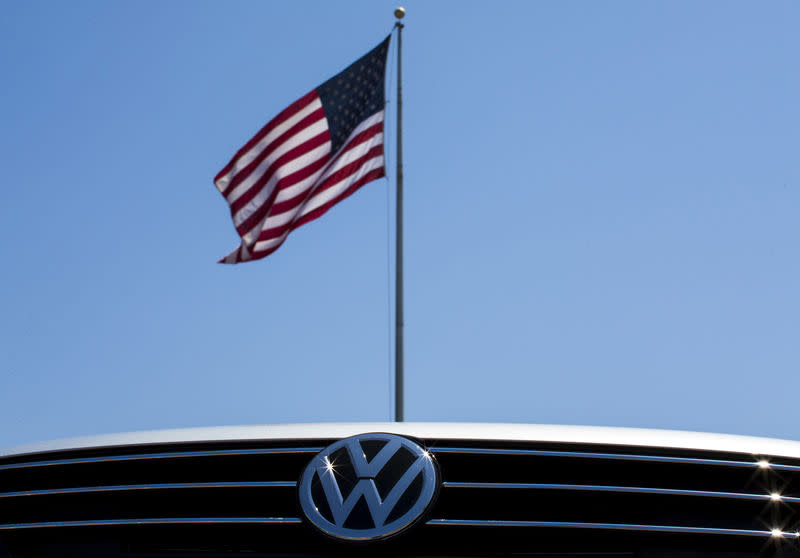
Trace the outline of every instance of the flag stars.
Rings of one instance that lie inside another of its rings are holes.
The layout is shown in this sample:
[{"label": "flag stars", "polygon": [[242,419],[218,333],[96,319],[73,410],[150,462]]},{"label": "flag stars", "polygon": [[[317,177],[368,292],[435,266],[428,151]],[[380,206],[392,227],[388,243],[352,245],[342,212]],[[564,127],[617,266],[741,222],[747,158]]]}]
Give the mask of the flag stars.
[{"label": "flag stars", "polygon": [[328,120],[330,137],[332,143],[331,148],[334,152],[344,143],[359,123],[382,109],[385,102],[383,90],[385,59],[388,48],[388,38],[387,41],[334,77],[317,88]]}]

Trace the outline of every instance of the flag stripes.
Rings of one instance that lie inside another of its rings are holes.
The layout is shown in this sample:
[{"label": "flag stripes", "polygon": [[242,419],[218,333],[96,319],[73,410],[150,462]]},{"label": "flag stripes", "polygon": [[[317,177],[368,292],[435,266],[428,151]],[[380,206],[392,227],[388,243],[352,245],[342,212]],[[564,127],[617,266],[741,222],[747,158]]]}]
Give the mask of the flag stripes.
[{"label": "flag stripes", "polygon": [[221,193],[227,197],[228,185],[233,177],[243,168],[251,163],[265,147],[272,143],[289,128],[293,126],[300,120],[316,109],[321,108],[321,104],[315,91],[311,91],[285,109],[269,122],[249,141],[241,148],[237,152],[228,164],[217,174],[214,181]]},{"label": "flag stripes", "polygon": [[[372,117],[363,131],[357,129],[343,147],[334,164],[330,165],[316,181],[313,191],[309,188],[301,201],[298,197],[283,203],[272,205],[275,210],[262,224],[258,241],[276,237],[275,228],[285,225],[295,219],[302,219],[308,214],[317,210],[323,206],[329,207],[330,200],[345,199],[339,196],[354,183],[362,180],[363,176],[376,170],[382,171],[374,179],[382,177],[384,168],[383,147],[383,111]],[[314,214],[318,216],[323,215],[323,211]]]},{"label": "flag stripes", "polygon": [[327,162],[330,151],[330,140],[328,134],[324,132],[290,150],[276,160],[275,164],[270,166],[255,182],[243,197],[231,204],[231,211],[234,223],[239,234],[243,234],[251,227],[247,226],[262,216],[260,210],[266,210],[281,190],[297,185],[295,189],[301,189],[306,181],[314,177],[314,167],[322,167]]},{"label": "flag stripes", "polygon": [[[383,123],[384,111],[380,111],[356,128],[337,154],[325,168],[312,173],[307,179],[297,182],[288,177],[286,190],[281,186],[274,189],[277,198],[294,187],[293,195],[280,201],[274,200],[267,209],[265,203],[262,209],[263,217],[253,227],[242,234],[242,246],[224,258],[223,263],[235,263],[263,258],[278,249],[291,231],[321,216],[337,203],[350,195],[363,185],[384,176],[383,133]],[[317,166],[319,159],[307,167]]]},{"label": "flag stripes", "polygon": [[292,230],[319,217],[365,184],[385,175],[383,145],[384,102],[383,85],[388,38],[344,71],[302,97],[283,110],[242,147],[214,179],[215,185],[228,203],[235,228],[241,239],[240,246],[219,262],[236,263],[263,258],[279,248]]}]

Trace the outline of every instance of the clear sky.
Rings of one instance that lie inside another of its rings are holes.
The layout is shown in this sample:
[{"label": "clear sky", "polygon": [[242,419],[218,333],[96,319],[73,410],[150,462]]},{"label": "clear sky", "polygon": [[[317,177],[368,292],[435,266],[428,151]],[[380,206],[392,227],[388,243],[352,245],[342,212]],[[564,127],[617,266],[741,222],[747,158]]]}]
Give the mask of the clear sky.
[{"label": "clear sky", "polygon": [[[406,416],[411,421],[474,421],[582,424],[700,430],[800,439],[800,71],[800,3],[723,1],[489,2],[408,0],[403,43],[406,218]],[[0,20],[0,166],[4,180],[0,210],[0,447],[53,438],[134,430],[231,424],[392,420],[393,180],[374,181],[323,217],[293,233],[279,251],[264,260],[232,267],[215,264],[239,242],[212,177],[253,133],[280,110],[369,50],[391,31],[395,2],[12,1],[3,2]],[[388,121],[388,165],[394,165],[394,119]],[[389,79],[389,111],[395,111],[394,76]]]}]

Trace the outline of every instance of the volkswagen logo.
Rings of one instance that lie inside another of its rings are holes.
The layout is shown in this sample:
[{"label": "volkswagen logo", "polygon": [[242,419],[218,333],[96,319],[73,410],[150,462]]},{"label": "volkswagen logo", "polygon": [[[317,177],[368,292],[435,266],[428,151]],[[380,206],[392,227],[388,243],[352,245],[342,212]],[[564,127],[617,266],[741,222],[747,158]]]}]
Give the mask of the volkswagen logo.
[{"label": "volkswagen logo", "polygon": [[421,446],[408,438],[386,433],[372,433],[353,436],[334,443],[317,454],[306,467],[298,485],[299,501],[306,518],[322,532],[335,538],[353,541],[365,541],[382,539],[397,534],[411,526],[422,517],[433,501],[439,487],[438,470],[430,454]]}]

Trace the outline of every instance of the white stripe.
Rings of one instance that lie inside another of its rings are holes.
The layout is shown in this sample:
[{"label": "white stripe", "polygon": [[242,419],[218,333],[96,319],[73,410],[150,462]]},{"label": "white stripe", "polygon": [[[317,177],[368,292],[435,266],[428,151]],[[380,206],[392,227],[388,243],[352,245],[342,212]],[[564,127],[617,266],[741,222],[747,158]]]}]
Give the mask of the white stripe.
[{"label": "white stripe", "polygon": [[[317,173],[313,182],[308,180],[286,189],[292,189],[295,195],[299,195],[304,191],[317,187],[333,174],[364,155],[374,146],[383,144],[383,134],[377,134],[366,142],[356,145],[341,153],[340,158],[331,166],[325,170],[324,175]],[[303,210],[304,206],[309,203],[309,198],[302,203],[282,213],[272,214],[264,223],[259,226],[260,231],[274,229],[294,220],[298,212]],[[252,230],[247,233],[249,243],[255,240],[251,235]],[[281,190],[276,197],[276,202],[280,199],[285,190]],[[289,199],[295,196],[287,196],[282,199]],[[363,164],[371,164],[370,161]],[[347,181],[350,177],[342,180]]]},{"label": "white stripe", "polygon": [[[294,185],[280,189],[275,199],[275,203],[282,202],[293,198],[299,195],[306,190],[313,186],[313,183],[310,184],[305,180]],[[315,175],[318,179],[320,175],[319,173]],[[323,167],[320,172],[325,170]]]},{"label": "white stripe", "polygon": [[[380,111],[358,125],[351,133],[347,140],[340,149],[337,155],[333,157],[331,165],[326,168],[324,175],[319,178],[318,182],[321,183],[327,178],[367,152],[373,147],[383,143],[383,132],[375,135],[365,142],[351,147],[349,143],[353,138],[367,129],[383,121],[384,115],[384,111]],[[293,186],[279,192],[276,197],[276,203],[297,196],[303,188]]]},{"label": "white stripe", "polygon": [[[243,241],[249,245],[256,241],[261,232],[273,227],[272,222],[273,216],[268,212],[261,221],[245,233],[242,237]],[[304,190],[309,190],[318,182],[323,170],[322,168],[310,176],[297,184]],[[303,203],[279,215],[290,215],[297,212],[301,208]]]},{"label": "white stripe", "polygon": [[298,122],[322,106],[319,97],[315,97],[313,101],[300,111],[276,127],[271,131],[247,152],[237,159],[235,164],[230,171],[218,179],[215,184],[222,193],[240,170],[252,162],[265,148]]},{"label": "white stripe", "polygon": [[[353,157],[345,159],[346,155],[343,153],[349,149],[348,144],[352,138],[367,129],[383,121],[384,115],[384,111],[380,111],[358,125],[351,133],[347,140],[340,149],[339,157],[334,157],[333,165],[326,170],[326,173],[321,180],[351,161]],[[282,190],[276,198],[276,202],[282,201],[294,197],[302,188],[296,187],[288,188],[285,196]],[[258,204],[260,206],[263,201],[268,198],[272,190],[268,183],[267,187],[261,191],[251,203],[256,201],[256,199],[260,200]],[[275,174],[283,176],[300,169],[298,168],[290,170],[286,167],[295,161],[291,161],[276,171]],[[234,191],[229,198],[229,203],[233,203],[232,196],[241,197],[236,192],[244,183],[243,181]],[[234,220],[236,227],[247,218],[238,219],[238,213]],[[329,152],[331,144],[327,143],[326,148]],[[304,156],[296,160],[306,160]],[[380,137],[380,141],[382,141],[383,136],[381,132]],[[302,167],[306,166],[311,163],[304,163]],[[244,182],[250,182],[249,178]],[[368,141],[373,142],[374,138]],[[252,210],[248,215],[252,214]],[[271,178],[270,183],[273,182]]]},{"label": "white stripe", "polygon": [[[327,142],[320,146],[298,158],[290,160],[282,166],[276,169],[268,181],[254,197],[243,207],[235,214],[233,220],[236,227],[240,226],[248,218],[261,207],[264,202],[268,199],[279,180],[303,169],[310,165],[315,163],[320,159],[325,159],[329,156],[331,143]],[[306,183],[310,179],[317,180],[325,167],[300,183]]]},{"label": "white stripe", "polygon": [[357,159],[364,156],[370,149],[383,143],[383,133],[379,133],[374,136],[365,142],[352,146],[348,146],[346,151],[340,152],[340,155],[333,164],[325,170],[324,176],[320,179],[320,183]]},{"label": "white stripe", "polygon": [[[339,195],[365,174],[384,165],[384,159],[382,155],[364,162],[355,174],[349,176],[322,192],[313,195],[303,203],[278,215],[269,215],[241,237],[246,245],[251,245],[263,231],[278,228],[294,221]],[[383,133],[376,134],[365,142],[352,146],[348,144],[356,136],[371,127],[382,122],[384,118],[384,111],[382,110],[359,124],[352,132],[330,165],[303,181],[286,189],[288,193],[284,195],[284,190],[280,191],[276,197],[276,202],[292,198],[307,190],[317,188],[328,177],[365,154],[372,148],[383,143]],[[248,217],[237,220],[241,213],[253,206],[247,216],[251,215],[268,197],[279,177],[286,175],[281,167],[262,191],[235,216],[234,222],[237,226]],[[280,236],[256,243],[252,248],[253,253],[266,251],[284,241],[291,228],[287,228]],[[330,150],[330,143],[325,146]]]},{"label": "white stripe", "polygon": [[354,137],[371,127],[383,121],[385,111],[381,110],[360,123],[351,133],[338,152],[334,156],[338,161],[338,158],[345,151],[351,148],[347,147]]},{"label": "white stripe", "polygon": [[[324,175],[320,176],[317,172],[314,176],[316,181],[310,185],[307,179],[286,189],[287,196],[282,189],[276,196],[276,202],[286,200],[298,195],[310,187],[315,188],[329,176],[365,153],[371,148],[382,143],[383,139],[383,132],[377,134],[364,143],[350,147],[349,142],[356,136],[371,127],[382,122],[384,118],[384,111],[382,110],[359,124],[351,133],[347,140],[340,149],[338,157],[334,157],[330,166],[324,169]],[[275,183],[280,177],[286,175],[282,167],[269,182],[258,195],[234,216],[234,223],[237,227],[256,211],[272,192]],[[261,221],[246,232],[242,237],[248,245],[254,241],[262,231],[270,229],[290,221],[296,212],[303,208],[297,207],[284,213],[268,217],[270,222]],[[244,211],[248,211],[244,217],[240,217]],[[325,145],[330,149],[330,144]]]},{"label": "white stripe", "polygon": [[236,263],[238,262],[236,261],[245,261],[243,260],[239,260],[238,257],[240,248],[238,245],[237,248],[229,254],[224,258],[224,262],[229,264]]},{"label": "white stripe", "polygon": [[[359,168],[357,172],[344,178],[332,186],[310,197],[306,203],[299,205],[291,210],[278,215],[272,216],[260,227],[260,231],[274,229],[298,220],[307,214],[334,199],[367,173],[384,165],[384,159],[382,155],[365,161]],[[254,252],[264,251],[277,243],[277,237],[256,243],[253,249]],[[289,231],[288,227],[281,237],[285,236]]]},{"label": "white stripe", "polygon": [[288,138],[260,163],[252,173],[239,184],[234,189],[227,197],[228,204],[232,204],[240,197],[251,188],[254,183],[258,181],[274,162],[282,155],[306,141],[320,134],[328,129],[327,121],[323,116],[322,118]]},{"label": "white stripe", "polygon": [[268,219],[260,227],[261,231],[273,229],[286,224],[292,221],[297,213],[302,209],[305,203],[301,203],[282,213],[274,215],[269,215]]},{"label": "white stripe", "polygon": [[[328,177],[361,156],[374,146],[382,144],[383,140],[383,133],[375,135],[367,141],[352,148],[347,148],[348,151],[341,152],[340,156],[325,170],[325,174],[320,178],[319,182],[323,181]],[[301,188],[301,183],[280,190],[276,197],[275,202],[281,202],[295,197],[301,193],[301,191],[308,188],[305,186]],[[363,146],[368,146],[364,150]]]},{"label": "white stripe", "polygon": [[257,252],[262,252],[267,250],[283,242],[288,235],[292,230],[291,228],[287,228],[280,236],[263,241],[256,244],[252,252],[257,255]]},{"label": "white stripe", "polygon": [[301,217],[323,205],[336,197],[343,192],[355,182],[369,172],[373,170],[384,166],[384,156],[380,155],[369,160],[360,166],[356,173],[345,178],[339,182],[321,192],[314,194],[308,203],[304,205],[303,210],[300,216]]}]

